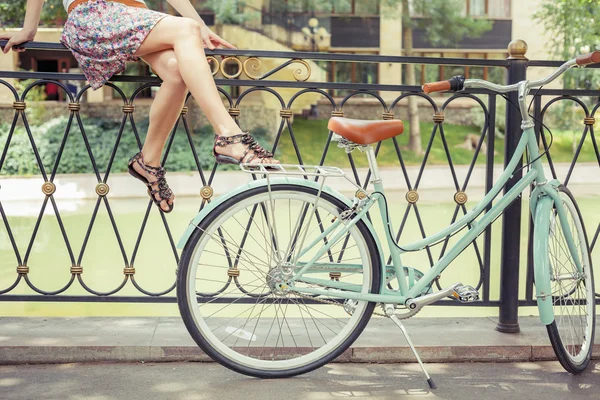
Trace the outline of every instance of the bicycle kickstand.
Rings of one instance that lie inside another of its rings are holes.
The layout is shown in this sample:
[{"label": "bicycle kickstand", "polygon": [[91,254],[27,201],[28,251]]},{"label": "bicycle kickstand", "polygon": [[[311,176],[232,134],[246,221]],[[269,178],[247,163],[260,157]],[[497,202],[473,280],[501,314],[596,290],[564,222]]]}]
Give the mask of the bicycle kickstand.
[{"label": "bicycle kickstand", "polygon": [[432,379],[428,373],[420,357],[409,336],[408,333],[403,324],[395,315],[388,316],[401,330],[408,344],[416,358],[427,379],[428,386],[432,389],[436,389],[436,386]]}]

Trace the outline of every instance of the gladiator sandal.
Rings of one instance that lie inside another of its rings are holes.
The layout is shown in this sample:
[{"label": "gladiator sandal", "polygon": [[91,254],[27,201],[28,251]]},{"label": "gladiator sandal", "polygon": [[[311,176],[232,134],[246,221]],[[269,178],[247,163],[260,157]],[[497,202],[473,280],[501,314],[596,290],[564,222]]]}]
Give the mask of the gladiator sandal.
[{"label": "gladiator sandal", "polygon": [[[143,159],[143,155],[140,151],[130,159],[128,165],[128,171],[130,175],[143,182],[148,187],[148,194],[153,201],[158,207],[159,209],[165,213],[170,213],[173,209],[175,205],[167,203],[173,196],[173,192],[169,187],[165,178],[166,171],[162,166],[156,167],[146,165]],[[144,171],[156,177],[156,180],[151,182],[147,178],[136,171],[133,167],[134,163],[138,163]],[[160,206],[164,200],[168,208],[167,211]],[[153,184],[157,184],[158,189],[153,189]],[[158,194],[158,199],[156,198],[156,194]]]},{"label": "gladiator sandal", "polygon": [[[269,151],[261,147],[249,133],[244,133],[232,136],[223,136],[215,135],[215,141],[213,149],[213,154],[218,164],[233,164],[238,165],[242,163],[251,163],[254,159],[259,159],[261,164],[266,159],[273,158],[273,154]],[[241,157],[237,158],[230,156],[219,154],[215,151],[217,147],[224,147],[236,144],[240,143],[247,146],[246,150]]]}]

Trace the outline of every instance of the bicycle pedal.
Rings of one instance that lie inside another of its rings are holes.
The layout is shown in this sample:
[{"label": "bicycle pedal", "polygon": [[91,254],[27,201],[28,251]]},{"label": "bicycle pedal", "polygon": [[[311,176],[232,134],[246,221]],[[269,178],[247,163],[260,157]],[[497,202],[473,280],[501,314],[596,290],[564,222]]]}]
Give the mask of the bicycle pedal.
[{"label": "bicycle pedal", "polygon": [[477,290],[471,286],[466,285],[462,285],[456,287],[452,293],[451,296],[455,299],[462,303],[466,303],[473,302],[479,300],[479,294]]}]

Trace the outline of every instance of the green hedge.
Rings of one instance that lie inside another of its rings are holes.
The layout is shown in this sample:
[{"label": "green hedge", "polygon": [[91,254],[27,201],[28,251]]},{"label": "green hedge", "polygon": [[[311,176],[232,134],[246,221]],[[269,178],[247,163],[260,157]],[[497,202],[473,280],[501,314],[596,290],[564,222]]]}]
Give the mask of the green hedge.
[{"label": "green hedge", "polygon": [[[118,122],[101,119],[83,119],[85,133],[97,166],[102,173],[106,170],[112,151],[117,139],[120,126]],[[29,137],[23,126],[16,129],[9,145],[6,159],[0,171],[0,175],[35,175],[40,173]],[[63,140],[68,120],[65,116],[47,121],[42,125],[31,127],[31,132],[46,172],[50,173],[55,164],[59,149]],[[82,135],[76,120],[74,120],[59,162],[57,173],[93,173],[93,167]],[[181,127],[175,134],[166,165],[168,171],[191,171],[197,169],[187,136]],[[125,172],[129,158],[139,150],[132,128],[128,121],[123,131],[111,170],[111,172]],[[213,137],[214,133],[211,127],[207,125],[191,133],[193,143],[203,169],[211,169],[215,163],[212,155]],[[0,125],[0,152],[4,151],[10,127],[6,125]],[[136,123],[137,130],[143,143],[148,126],[146,121]],[[255,130],[252,134],[262,143],[269,143],[266,131]],[[221,166],[220,169],[238,168],[234,166]]]}]

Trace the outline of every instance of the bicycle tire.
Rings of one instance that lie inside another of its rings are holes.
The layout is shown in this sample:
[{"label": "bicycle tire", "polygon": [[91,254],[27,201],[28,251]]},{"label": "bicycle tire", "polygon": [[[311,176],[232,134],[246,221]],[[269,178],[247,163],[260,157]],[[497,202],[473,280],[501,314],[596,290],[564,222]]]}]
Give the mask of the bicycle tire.
[{"label": "bicycle tire", "polygon": [[[372,314],[375,304],[370,302],[358,302],[360,313],[353,314],[349,319],[354,324],[347,328],[347,333],[342,329],[340,334],[320,348],[282,362],[272,355],[271,360],[254,360],[256,351],[249,344],[247,349],[234,350],[235,345],[230,349],[224,342],[234,340],[226,337],[219,343],[217,336],[220,327],[214,328],[215,334],[210,329],[208,319],[201,313],[197,298],[196,277],[200,268],[196,265],[210,240],[210,232],[215,232],[218,227],[222,227],[238,208],[247,210],[249,206],[258,204],[268,195],[282,199],[289,198],[316,199],[318,193],[316,189],[299,185],[283,184],[277,185],[265,186],[254,188],[241,193],[217,206],[200,224],[191,236],[182,252],[177,281],[178,304],[182,318],[191,336],[203,351],[220,364],[232,370],[246,375],[263,378],[281,378],[302,374],[323,366],[341,355],[356,339],[365,328]],[[362,267],[369,277],[368,281],[363,277],[363,287],[370,293],[378,293],[381,285],[381,266],[378,248],[369,229],[363,221],[359,221],[352,230],[352,237],[360,240],[364,246],[361,256],[370,266]],[[336,217],[347,207],[342,200],[324,192],[320,194],[320,204],[326,204],[325,210],[333,211]],[[246,336],[240,340],[253,340],[257,327],[253,332],[236,327]],[[265,301],[265,296],[255,296],[256,302]],[[296,306],[302,314],[303,306]],[[291,303],[288,299],[285,312]],[[275,296],[271,291],[266,297]],[[246,351],[246,354],[235,354],[241,351]],[[307,326],[306,331],[310,340],[310,334]],[[265,342],[266,345],[270,333],[270,329]],[[245,289],[252,289],[248,284]],[[330,347],[322,351],[325,346]]]},{"label": "bicycle tire", "polygon": [[555,320],[546,326],[550,341],[558,360],[565,370],[573,374],[578,374],[584,371],[588,365],[591,358],[595,332],[595,296],[592,263],[589,250],[589,246],[583,220],[575,199],[571,192],[561,184],[559,188],[559,195],[563,201],[573,236],[579,251],[584,271],[582,275],[578,273],[566,244],[558,214],[555,207],[550,208],[550,232],[536,232],[535,235],[548,235],[548,253],[550,266],[552,302]]}]

